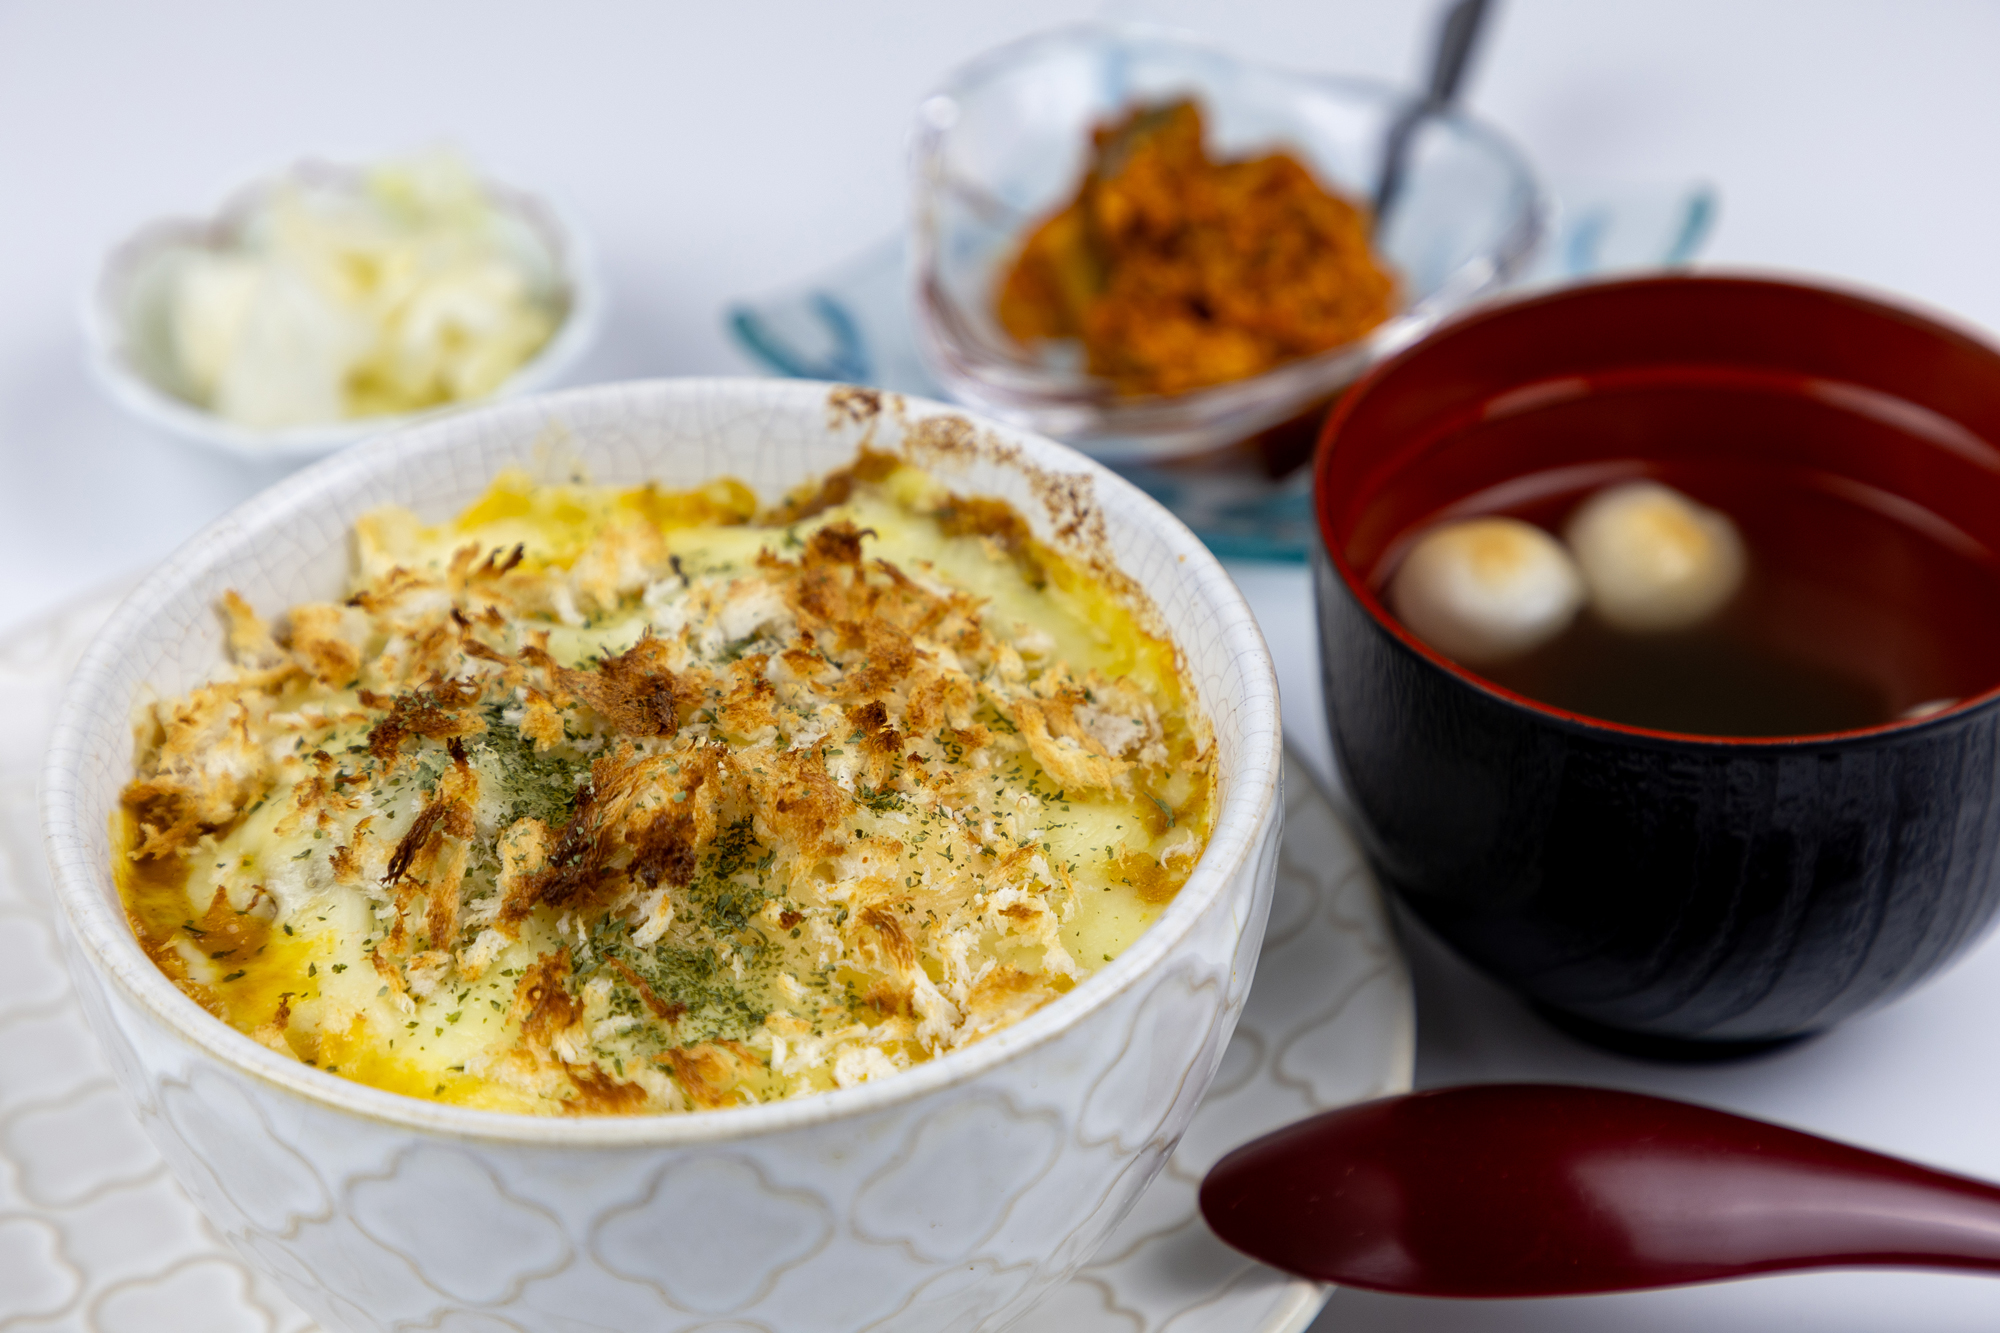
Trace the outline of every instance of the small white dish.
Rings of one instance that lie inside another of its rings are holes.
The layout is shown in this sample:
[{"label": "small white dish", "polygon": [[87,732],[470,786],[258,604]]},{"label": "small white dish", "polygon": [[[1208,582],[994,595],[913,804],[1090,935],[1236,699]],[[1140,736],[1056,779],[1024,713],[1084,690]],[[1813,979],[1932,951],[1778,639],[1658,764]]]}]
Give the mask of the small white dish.
[{"label": "small white dish", "polygon": [[588,241],[572,215],[556,201],[482,177],[481,182],[496,208],[520,221],[545,249],[564,307],[561,322],[542,348],[487,397],[416,412],[359,417],[306,426],[264,430],[230,421],[173,390],[167,340],[166,308],[170,257],[191,247],[212,248],[231,244],[247,220],[274,189],[289,181],[321,185],[359,181],[360,168],[306,159],[242,187],[209,218],[164,217],[145,224],[109,253],[86,299],[83,314],[90,367],[102,387],[121,407],[148,425],[201,446],[250,461],[307,462],[359,441],[421,420],[556,386],[595,342],[603,324],[605,296]]}]

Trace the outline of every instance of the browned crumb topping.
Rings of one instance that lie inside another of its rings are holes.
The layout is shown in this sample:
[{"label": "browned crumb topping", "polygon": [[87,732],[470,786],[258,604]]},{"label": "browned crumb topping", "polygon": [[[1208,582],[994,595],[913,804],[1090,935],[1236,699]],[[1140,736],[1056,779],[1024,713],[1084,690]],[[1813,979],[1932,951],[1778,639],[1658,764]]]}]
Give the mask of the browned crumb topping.
[{"label": "browned crumb topping", "polygon": [[[1209,749],[1184,705],[1173,653],[1047,547],[1006,504],[919,488],[894,457],[868,454],[756,524],[667,493],[578,490],[546,502],[582,535],[565,549],[515,539],[506,516],[542,513],[537,491],[504,489],[469,513],[462,538],[389,516],[362,524],[362,571],[346,602],[292,607],[275,630],[232,593],[225,606],[234,670],[154,709],[126,804],[133,830],[124,886],[135,925],[153,958],[192,995],[268,1045],[386,1087],[516,1109],[616,1113],[728,1106],[869,1079],[997,1030],[1061,994],[1101,960],[1075,955],[1079,917],[1126,902],[1136,919],[1170,899],[1197,859],[1208,823]],[[1013,583],[988,596],[961,585],[930,557],[889,558],[901,545]],[[997,619],[993,595],[1047,608],[1047,624]],[[1051,628],[1093,648],[1114,671],[1057,654]]]}]

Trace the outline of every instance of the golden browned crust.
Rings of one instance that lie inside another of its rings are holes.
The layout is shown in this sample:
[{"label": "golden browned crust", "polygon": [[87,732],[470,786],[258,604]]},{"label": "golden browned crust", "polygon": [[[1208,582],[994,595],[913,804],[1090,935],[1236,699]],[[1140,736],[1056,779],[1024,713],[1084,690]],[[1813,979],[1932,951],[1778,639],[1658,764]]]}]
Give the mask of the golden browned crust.
[{"label": "golden browned crust", "polygon": [[[463,544],[428,565],[364,553],[369,572],[346,603],[295,607],[275,637],[239,598],[226,608],[239,663],[224,679],[155,709],[129,799],[136,854],[170,867],[248,827],[281,844],[288,901],[345,893],[362,904],[368,1004],[394,1008],[393,1034],[444,1038],[450,1023],[498,1025],[505,1038],[466,1070],[570,1113],[718,1106],[864,1079],[978,1038],[1056,998],[1084,973],[1059,934],[1078,890],[1040,829],[1092,792],[1144,813],[1199,808],[1207,751],[1185,715],[1163,720],[1145,688],[1065,666],[1027,624],[992,623],[985,603],[919,559],[907,569],[884,557],[876,530],[828,507],[874,502],[901,461],[865,450],[854,466],[781,510],[762,550],[719,569],[683,564],[654,529],[614,515],[563,565],[521,543]],[[1081,579],[1002,502],[940,494],[929,514],[939,536],[1035,591]],[[304,1054],[364,1040],[369,1025],[311,993],[256,1030]],[[1126,848],[1156,869],[1115,861],[1142,902],[1165,902],[1193,862]],[[670,512],[675,498],[648,491],[630,504]],[[512,999],[465,1000],[482,977]],[[907,520],[863,506],[886,531]]]},{"label": "golden browned crust", "polygon": [[532,646],[523,653],[523,660],[547,673],[550,700],[559,706],[581,699],[603,716],[621,734],[637,737],[671,736],[678,730],[680,709],[691,693],[680,686],[668,664],[671,656],[663,642],[649,636],[622,654],[606,659],[595,670],[581,671],[561,667],[543,650]]},{"label": "golden browned crust", "polygon": [[360,702],[369,709],[387,710],[387,715],[368,732],[368,749],[378,761],[393,762],[405,741],[417,737],[434,740],[460,739],[484,731],[484,722],[474,710],[484,691],[472,680],[447,680],[434,677],[428,684],[387,699],[370,690],[359,691]]}]

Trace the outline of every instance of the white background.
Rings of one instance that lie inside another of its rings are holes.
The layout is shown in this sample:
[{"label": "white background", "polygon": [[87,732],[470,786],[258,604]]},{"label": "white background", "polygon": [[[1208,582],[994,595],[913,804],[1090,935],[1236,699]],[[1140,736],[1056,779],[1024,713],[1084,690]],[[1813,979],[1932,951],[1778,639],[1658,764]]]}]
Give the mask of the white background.
[{"label": "white background", "polygon": [[[83,370],[77,312],[97,259],[146,217],[204,210],[244,178],[305,153],[366,158],[449,141],[500,177],[561,196],[594,235],[614,304],[605,337],[578,380],[750,370],[725,339],[720,314],[728,299],[788,284],[892,232],[901,217],[904,132],[913,107],[948,68],[989,46],[1045,26],[1101,14],[1171,20],[1276,63],[1408,80],[1427,50],[1430,5],[1409,0],[947,4],[937,0],[854,3],[383,2],[122,4],[0,0],[0,629],[141,568],[274,477],[152,436],[98,397]],[[2000,1],[1503,0],[1468,89],[1471,105],[1511,132],[1548,178],[1589,182],[1710,180],[1723,199],[1709,262],[1812,271],[1881,287],[2000,329]],[[1420,1006],[1419,1083],[1530,1077],[1616,1083],[1727,1105],[1986,1176],[2000,1174],[2000,952],[1990,947],[1916,996],[1817,1042],[1753,1063],[1708,1069],[1651,1067],[1591,1053],[1542,1027],[1510,999],[1415,940]],[[1988,1329],[2000,1324],[2000,1288],[1963,1276],[1836,1274],[1563,1303],[1438,1303],[1338,1292],[1314,1330]],[[1310,614],[1297,570],[1241,569],[1280,659],[1290,730],[1321,758]]]}]

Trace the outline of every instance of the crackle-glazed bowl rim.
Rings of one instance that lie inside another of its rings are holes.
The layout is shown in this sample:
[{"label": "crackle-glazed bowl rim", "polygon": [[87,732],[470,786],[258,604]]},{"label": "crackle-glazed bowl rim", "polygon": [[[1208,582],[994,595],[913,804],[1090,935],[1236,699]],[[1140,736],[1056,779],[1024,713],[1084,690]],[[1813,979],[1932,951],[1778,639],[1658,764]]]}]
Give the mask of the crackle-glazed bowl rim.
[{"label": "crackle-glazed bowl rim", "polygon": [[[1169,908],[1112,962],[1069,992],[1008,1029],[879,1081],[751,1107],[634,1117],[547,1117],[453,1106],[370,1087],[282,1057],[203,1010],[171,982],[138,946],[80,817],[86,789],[77,765],[101,716],[128,717],[134,700],[116,696],[116,666],[131,644],[145,642],[158,607],[331,493],[350,493],[419,459],[449,454],[518,419],[526,448],[554,410],[635,395],[732,399],[777,415],[825,424],[832,385],[799,380],[687,379],[627,382],[511,400],[384,435],[301,471],[224,515],[180,548],[125,599],[93,640],[66,689],[42,775],[41,823],[57,898],[85,960],[162,1027],[236,1072],[316,1105],[382,1123],[457,1139],[547,1148],[678,1147],[794,1131],[876,1112],[970,1082],[1079,1026],[1173,955],[1207,907],[1227,892],[1243,891],[1261,837],[1278,812],[1282,751],[1275,669],[1250,608],[1218,561],[1180,521],[1137,488],[1065,445],[939,403],[882,395],[911,420],[940,415],[960,418],[1013,455],[1001,465],[1089,476],[1096,505],[1153,530],[1174,558],[1162,582],[1181,585],[1210,619],[1212,635],[1239,659],[1243,681],[1235,713],[1242,758],[1198,865]],[[1214,700],[1202,698],[1212,726],[1220,727]]]}]

